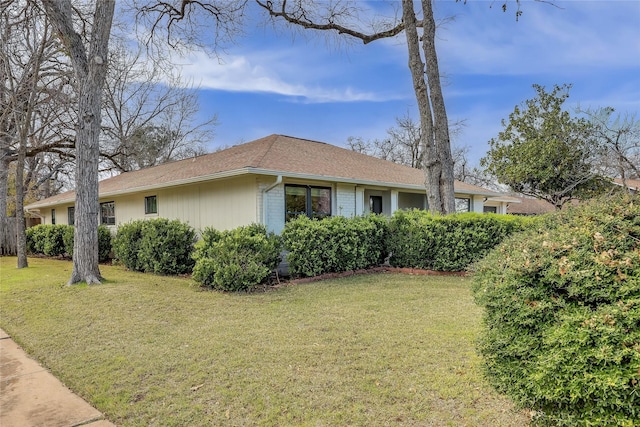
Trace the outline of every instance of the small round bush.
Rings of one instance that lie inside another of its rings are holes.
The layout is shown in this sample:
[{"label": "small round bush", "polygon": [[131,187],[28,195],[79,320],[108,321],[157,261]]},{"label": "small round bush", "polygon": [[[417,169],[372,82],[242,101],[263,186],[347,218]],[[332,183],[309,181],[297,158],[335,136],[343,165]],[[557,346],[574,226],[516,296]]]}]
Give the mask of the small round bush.
[{"label": "small round bush", "polygon": [[279,236],[267,232],[263,225],[254,224],[222,232],[207,227],[203,232],[202,240],[198,242],[194,255],[195,263],[192,278],[202,284],[217,290],[230,291],[246,291],[259,284],[264,282],[277,267],[280,261],[281,243]]},{"label": "small round bush", "polygon": [[507,394],[521,405],[538,411],[538,424],[564,426],[640,426],[640,197],[617,196],[594,201],[586,205],[550,216],[540,227],[507,240],[476,265],[474,292],[476,301],[485,308],[484,327],[480,344],[488,378],[498,390]]},{"label": "small round bush", "polygon": [[143,271],[159,274],[178,274],[191,273],[194,263],[192,256],[197,237],[194,229],[189,225],[177,220],[169,220],[162,217],[143,221],[141,229],[141,239],[139,243],[138,261]]}]

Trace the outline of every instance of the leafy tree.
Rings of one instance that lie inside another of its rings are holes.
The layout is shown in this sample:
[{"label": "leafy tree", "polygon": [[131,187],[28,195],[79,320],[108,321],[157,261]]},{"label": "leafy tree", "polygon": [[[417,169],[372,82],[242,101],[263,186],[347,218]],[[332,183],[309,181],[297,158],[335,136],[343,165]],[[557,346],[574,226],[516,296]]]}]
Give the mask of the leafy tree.
[{"label": "leafy tree", "polygon": [[480,163],[491,174],[496,176],[500,183],[507,185],[514,191],[548,201],[558,209],[571,200],[591,197],[596,192],[602,189],[605,180],[593,170],[592,165],[600,151],[593,133],[593,127],[587,120],[573,117],[561,107],[569,96],[570,84],[561,86],[555,85],[551,92],[547,92],[543,86],[533,85],[538,96],[525,102],[523,106],[516,106],[508,121],[502,120],[504,129],[497,137],[490,140],[490,148],[486,157],[482,158]]}]

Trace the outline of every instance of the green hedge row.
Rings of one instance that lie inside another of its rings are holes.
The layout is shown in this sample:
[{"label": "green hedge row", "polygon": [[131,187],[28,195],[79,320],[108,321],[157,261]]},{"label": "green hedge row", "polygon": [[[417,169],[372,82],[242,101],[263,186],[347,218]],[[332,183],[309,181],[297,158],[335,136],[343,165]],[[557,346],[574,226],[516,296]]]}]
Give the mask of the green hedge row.
[{"label": "green hedge row", "polygon": [[446,216],[434,216],[423,210],[397,211],[390,219],[375,215],[354,218],[334,217],[318,221],[300,217],[286,224],[283,234],[283,239],[290,271],[293,275],[313,276],[325,273],[349,271],[379,265],[387,255],[390,263],[394,267],[429,269],[440,271],[463,271],[472,263],[480,259],[507,236],[530,226],[536,220],[529,218],[499,215],[469,213]]},{"label": "green hedge row", "polygon": [[466,213],[443,216],[434,216],[423,210],[412,210],[408,211],[396,211],[390,220],[385,250],[392,255],[390,259],[391,265],[397,267],[407,267],[440,271],[463,271],[471,264],[481,258],[506,237],[531,225],[536,219],[525,217],[489,214]]},{"label": "green hedge row", "polygon": [[265,281],[277,267],[281,260],[280,255],[282,248],[280,237],[272,233],[268,233],[263,225],[254,224],[223,232],[207,227],[203,232],[202,239],[197,243],[194,255],[195,265],[193,271],[193,278],[200,283],[211,288],[226,291],[245,291]]},{"label": "green hedge row", "polygon": [[160,274],[183,274],[191,272],[194,264],[192,256],[194,249],[194,245],[197,239],[195,230],[188,225],[177,220],[169,220],[162,217],[148,220],[138,220],[120,225],[112,244],[115,257],[128,268],[135,271],[150,272]]},{"label": "green hedge row", "polygon": [[569,426],[640,426],[640,198],[619,197],[595,201],[585,206],[553,215],[538,227],[507,240],[477,264],[474,279],[474,293],[477,302],[485,308],[484,327],[480,347],[488,377],[498,390],[508,395],[521,405],[538,411],[540,425]]},{"label": "green hedge row", "polygon": [[[53,224],[42,224],[26,229],[27,252],[34,254],[42,254],[48,256],[64,256],[73,257],[74,233],[74,227],[70,225]],[[106,226],[100,225],[98,229],[99,262],[105,262],[110,259],[112,238],[110,231]]]},{"label": "green hedge row", "polygon": [[319,221],[310,219],[305,216],[301,216],[287,223],[282,235],[290,273],[294,275],[313,276],[325,273],[362,269],[378,265],[383,261],[385,254],[385,239],[387,227],[387,219],[376,214],[363,217],[347,218],[339,216],[327,218]]}]

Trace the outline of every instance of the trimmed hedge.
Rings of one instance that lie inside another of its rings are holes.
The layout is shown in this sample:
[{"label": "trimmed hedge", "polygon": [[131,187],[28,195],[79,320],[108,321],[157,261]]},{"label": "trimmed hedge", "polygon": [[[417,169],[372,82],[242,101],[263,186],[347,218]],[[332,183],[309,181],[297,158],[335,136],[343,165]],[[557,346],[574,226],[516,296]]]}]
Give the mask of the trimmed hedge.
[{"label": "trimmed hedge", "polygon": [[[26,229],[27,247],[27,252],[34,254],[41,254],[52,257],[57,256],[66,256],[72,258],[73,254],[73,243],[74,227],[70,225],[54,224],[42,224]],[[111,235],[109,229],[105,226],[99,225],[98,230],[99,262],[109,261],[111,249]]]},{"label": "trimmed hedge", "polygon": [[390,262],[392,266],[435,270],[440,271],[463,271],[472,263],[480,259],[507,236],[529,227],[537,219],[505,215],[467,213],[444,216],[435,216],[426,211],[420,210],[401,211],[395,212],[390,221],[386,249],[391,255]]},{"label": "trimmed hedge", "polygon": [[539,424],[563,426],[640,426],[640,198],[619,197],[598,200],[583,206],[553,215],[537,228],[507,240],[478,264],[473,286],[476,301],[485,308],[484,325],[480,346],[488,378],[498,390],[508,395],[521,405],[539,411]]},{"label": "trimmed hedge", "polygon": [[387,224],[386,218],[376,215],[370,215],[363,217],[347,218],[339,216],[327,218],[321,220],[311,219],[305,216],[301,216],[287,223],[282,234],[285,249],[288,253],[286,258],[289,265],[289,270],[292,275],[314,276],[326,273],[341,272],[366,268],[378,265],[382,262],[386,253],[384,249]]},{"label": "trimmed hedge", "polygon": [[151,272],[158,274],[182,274],[191,272],[194,264],[192,257],[196,240],[196,231],[188,225],[177,220],[171,220],[163,218],[155,218],[148,220],[139,220],[120,225],[113,241],[114,256],[128,268],[135,271]]},{"label": "trimmed hedge", "polygon": [[264,282],[277,267],[280,261],[281,245],[281,238],[273,233],[268,233],[263,225],[253,224],[227,231],[218,231],[212,228],[206,228],[202,234],[202,240],[197,243],[194,255],[195,265],[193,271],[193,279],[204,285],[218,290],[229,291],[245,291]]}]

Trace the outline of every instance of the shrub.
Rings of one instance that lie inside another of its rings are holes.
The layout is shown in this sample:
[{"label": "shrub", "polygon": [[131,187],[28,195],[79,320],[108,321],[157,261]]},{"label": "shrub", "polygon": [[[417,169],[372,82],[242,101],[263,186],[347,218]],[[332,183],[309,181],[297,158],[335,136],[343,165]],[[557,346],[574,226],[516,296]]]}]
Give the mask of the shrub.
[{"label": "shrub", "polygon": [[537,228],[507,240],[478,264],[474,280],[474,293],[477,302],[485,308],[484,327],[480,347],[488,377],[498,390],[507,394],[521,405],[540,411],[540,423],[563,426],[581,425],[616,426],[640,425],[640,198],[619,197],[610,199],[602,199],[581,207],[553,215]]},{"label": "shrub", "polygon": [[119,226],[116,236],[113,241],[113,249],[115,257],[128,268],[135,271],[152,272],[158,274],[182,274],[191,272],[194,262],[192,258],[196,236],[195,230],[188,225],[177,220],[169,220],[162,217],[148,220],[137,220]]},{"label": "shrub", "polygon": [[[102,224],[98,226],[98,256],[99,262],[106,262],[111,258],[112,242],[112,236],[109,228]],[[73,226],[69,225],[64,231],[63,240],[66,253],[69,257],[73,257],[74,235],[75,230]]]},{"label": "shrub", "polygon": [[440,216],[434,216],[423,210],[412,210],[410,211],[396,211],[390,221],[387,249],[392,255],[389,262],[394,266],[427,269],[442,271],[462,271],[475,261],[480,259],[507,236],[527,227],[536,220],[529,218],[501,215],[469,213]]},{"label": "shrub", "polygon": [[65,254],[65,246],[63,237],[67,227],[66,225],[55,224],[40,224],[26,230],[27,246],[27,251],[34,254],[43,254],[49,256],[59,256]]},{"label": "shrub", "polygon": [[256,224],[221,232],[211,228],[206,228],[203,233],[202,240],[198,242],[194,255],[195,263],[193,271],[193,278],[200,283],[218,290],[231,291],[242,291],[247,290],[265,281],[280,262],[281,240],[279,236],[267,232],[264,226]]},{"label": "shrub", "polygon": [[140,244],[142,237],[142,227],[144,220],[137,220],[131,222],[119,225],[115,236],[112,242],[112,247],[115,259],[122,263],[127,268],[134,271],[143,271],[143,266],[138,255],[140,248]]},{"label": "shrub", "polygon": [[375,215],[370,215],[363,217],[346,218],[339,216],[316,220],[301,216],[287,223],[283,232],[283,239],[285,248],[288,252],[287,257],[290,272],[295,275],[313,276],[325,273],[346,271],[367,268],[381,263],[385,255],[386,218]]},{"label": "shrub", "polygon": [[48,225],[40,224],[35,226],[31,227],[26,230],[26,239],[27,251],[32,254],[44,254],[45,235],[45,231]]}]

